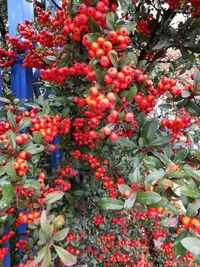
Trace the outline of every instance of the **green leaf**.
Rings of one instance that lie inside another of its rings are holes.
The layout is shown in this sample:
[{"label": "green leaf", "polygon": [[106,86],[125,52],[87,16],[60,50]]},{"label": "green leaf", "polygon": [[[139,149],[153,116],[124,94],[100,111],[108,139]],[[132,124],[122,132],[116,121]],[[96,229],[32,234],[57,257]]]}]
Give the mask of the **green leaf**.
[{"label": "green leaf", "polygon": [[118,200],[115,198],[103,198],[99,200],[98,203],[99,206],[104,209],[113,210],[119,210],[123,209],[124,205],[123,201],[119,200]]},{"label": "green leaf", "polygon": [[146,123],[141,132],[141,136],[147,138],[147,139],[149,142],[152,141],[158,129],[159,125],[159,123],[157,119],[155,119],[151,121]]},{"label": "green leaf", "polygon": [[168,203],[164,206],[165,210],[167,210],[172,213],[178,216],[179,214],[178,210],[176,208],[173,204],[169,203]]},{"label": "green leaf", "polygon": [[200,198],[200,193],[198,189],[198,188],[193,187],[189,185],[184,185],[179,188],[181,189],[179,189],[181,194],[187,196],[188,196],[192,198]]},{"label": "green leaf", "polygon": [[3,97],[0,97],[0,101],[5,103],[10,104],[12,102],[8,99]]},{"label": "green leaf", "polygon": [[127,55],[126,55],[122,57],[121,57],[119,61],[119,68],[122,68],[124,66],[130,66],[133,62],[131,58]]},{"label": "green leaf", "polygon": [[77,260],[77,258],[73,255],[61,247],[54,245],[55,251],[56,249],[57,254],[64,265],[68,265],[71,266],[75,264],[76,264]]},{"label": "green leaf", "polygon": [[28,266],[30,267],[37,264],[40,263],[48,252],[48,247],[46,246],[44,247],[39,251],[37,257],[34,259],[35,260],[27,265]]},{"label": "green leaf", "polygon": [[119,136],[117,140],[116,139],[116,144],[118,144],[123,147],[131,148],[136,147],[136,144],[129,139],[130,138],[124,137]]},{"label": "green leaf", "polygon": [[138,58],[136,54],[132,52],[130,52],[127,54],[134,64],[136,66],[137,66],[138,60]]},{"label": "green leaf", "polygon": [[200,181],[200,175],[196,172],[197,171],[188,165],[184,165],[182,168],[183,170],[187,175],[188,176],[195,179],[195,180]]},{"label": "green leaf", "polygon": [[195,67],[194,74],[194,87],[197,89],[199,81],[200,81],[200,72],[197,67],[196,69]]},{"label": "green leaf", "polygon": [[132,100],[137,93],[138,91],[138,89],[135,85],[131,87],[130,88],[127,92],[126,94],[126,98],[128,101],[132,101]]},{"label": "green leaf", "polygon": [[188,237],[184,238],[182,241],[181,239],[181,244],[189,251],[192,253],[194,253],[196,255],[200,255],[200,239],[195,237]]},{"label": "green leaf", "polygon": [[128,33],[134,33],[136,29],[137,23],[136,23],[132,21],[127,23],[123,26],[130,32]]},{"label": "green leaf", "polygon": [[48,55],[50,56],[48,56],[42,60],[47,64],[50,65],[56,61],[56,57],[54,56]]},{"label": "green leaf", "polygon": [[106,16],[106,22],[108,29],[113,30],[115,29],[115,13],[113,12],[108,12]]},{"label": "green leaf", "polygon": [[137,201],[142,204],[145,205],[150,205],[155,204],[162,200],[162,198],[158,193],[154,192],[139,192],[137,195]]},{"label": "green leaf", "polygon": [[155,184],[159,179],[163,178],[165,174],[164,170],[157,170],[153,172],[147,176],[144,182],[145,186],[147,186],[149,184]]},{"label": "green leaf", "polygon": [[56,191],[51,193],[50,193],[46,196],[45,201],[46,204],[50,204],[54,203],[59,200],[64,196],[64,192],[60,192]]},{"label": "green leaf", "polygon": [[118,187],[119,192],[122,194],[124,193],[124,191],[128,189],[128,190],[132,191],[132,190],[128,185],[124,184],[120,184]]},{"label": "green leaf", "polygon": [[172,137],[157,137],[159,138],[155,139],[149,143],[149,146],[162,146],[168,144],[172,139]]},{"label": "green leaf", "polygon": [[50,249],[47,247],[47,250],[43,259],[41,263],[40,262],[40,267],[47,267],[51,266],[52,262],[52,258]]},{"label": "green leaf", "polygon": [[32,188],[36,189],[40,188],[41,185],[40,184],[38,181],[39,180],[33,179],[27,179],[25,182],[24,186],[28,188]]},{"label": "green leaf", "polygon": [[104,75],[102,71],[98,69],[96,70],[95,71],[95,75],[97,79],[97,80],[102,86],[104,83]]},{"label": "green leaf", "polygon": [[152,151],[152,154],[156,157],[166,166],[167,166],[167,165],[170,161],[170,160],[165,154],[157,152],[158,151]]},{"label": "green leaf", "polygon": [[170,46],[172,43],[166,40],[162,40],[158,42],[152,49],[152,50],[156,50],[164,48]]},{"label": "green leaf", "polygon": [[69,231],[69,229],[67,228],[65,228],[57,232],[53,238],[54,240],[58,242],[64,240],[66,237]]},{"label": "green leaf", "polygon": [[88,33],[87,35],[87,39],[91,42],[95,42],[100,35],[96,33]]},{"label": "green leaf", "polygon": [[0,144],[0,149],[5,149],[7,147],[8,143],[5,141],[1,141]]},{"label": "green leaf", "polygon": [[5,167],[5,170],[8,175],[13,179],[16,179],[17,177],[16,169],[15,171],[13,167],[14,162],[8,162]]},{"label": "green leaf", "polygon": [[186,250],[183,245],[179,242],[179,243],[174,244],[173,248],[173,252],[176,258],[180,257],[184,257]]},{"label": "green leaf", "polygon": [[22,118],[24,119],[20,120],[19,125],[19,131],[20,131],[26,128],[31,126],[31,122],[30,118],[26,117],[28,118]]},{"label": "green leaf", "polygon": [[41,215],[40,222],[41,228],[47,239],[48,239],[52,236],[53,232],[53,228],[50,224],[50,223],[47,218],[47,212],[44,210]]},{"label": "green leaf", "polygon": [[163,227],[167,227],[168,228],[172,227],[176,227],[178,223],[178,219],[176,218],[166,218],[160,221],[160,222]]},{"label": "green leaf", "polygon": [[42,143],[43,141],[43,139],[41,133],[39,131],[35,131],[33,135],[33,141],[38,144]]},{"label": "green leaf", "polygon": [[26,152],[32,155],[40,153],[44,150],[44,146],[42,145],[36,144],[35,144],[28,146],[25,150]]},{"label": "green leaf", "polygon": [[11,185],[5,185],[2,190],[3,200],[4,201],[8,204],[10,204],[12,201],[15,194],[15,191],[13,186]]},{"label": "green leaf", "polygon": [[10,142],[10,144],[13,150],[17,149],[16,148],[15,134],[14,133],[12,130],[10,130],[6,132],[7,135]]},{"label": "green leaf", "polygon": [[90,31],[91,32],[95,32],[93,33],[100,32],[101,32],[101,29],[98,23],[96,23],[90,16],[88,20],[88,24]]},{"label": "green leaf", "polygon": [[114,67],[118,69],[118,61],[117,57],[115,53],[110,53],[110,57],[111,63],[112,63]]},{"label": "green leaf", "polygon": [[194,217],[197,213],[200,208],[200,199],[198,199],[193,202],[188,204],[187,210],[186,213],[189,217]]},{"label": "green leaf", "polygon": [[7,117],[10,124],[13,128],[16,128],[16,120],[14,115],[12,111],[10,110],[8,110],[7,113]]},{"label": "green leaf", "polygon": [[131,209],[133,206],[136,200],[137,195],[136,192],[133,192],[129,198],[125,201],[124,206],[125,209]]}]

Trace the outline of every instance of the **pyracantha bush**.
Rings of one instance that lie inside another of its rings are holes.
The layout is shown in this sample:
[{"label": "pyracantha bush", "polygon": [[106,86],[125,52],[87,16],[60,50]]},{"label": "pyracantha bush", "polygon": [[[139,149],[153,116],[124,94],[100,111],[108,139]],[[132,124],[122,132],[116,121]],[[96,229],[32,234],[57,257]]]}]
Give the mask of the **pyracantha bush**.
[{"label": "pyracantha bush", "polygon": [[[69,1],[63,0],[62,7],[57,7],[56,11],[46,10],[36,7],[36,17],[34,22],[28,20],[18,25],[19,35],[14,37],[6,36],[9,49],[0,49],[2,67],[9,68],[20,56],[23,60],[23,67],[40,68],[40,97],[32,100],[20,100],[12,96],[2,98],[0,130],[0,197],[1,234],[0,243],[1,261],[8,252],[3,243],[10,240],[11,264],[16,267],[81,266],[101,266],[105,267],[198,266],[200,262],[200,198],[199,183],[200,179],[199,164],[199,120],[200,108],[199,104],[200,72],[197,57],[199,50],[199,40],[197,34],[197,28],[199,24],[199,1],[134,1],[130,4],[126,1]],[[171,23],[178,13],[185,15],[185,21],[174,27]],[[181,50],[177,56],[169,55],[170,47]],[[42,95],[45,90],[50,91],[47,99]]]}]

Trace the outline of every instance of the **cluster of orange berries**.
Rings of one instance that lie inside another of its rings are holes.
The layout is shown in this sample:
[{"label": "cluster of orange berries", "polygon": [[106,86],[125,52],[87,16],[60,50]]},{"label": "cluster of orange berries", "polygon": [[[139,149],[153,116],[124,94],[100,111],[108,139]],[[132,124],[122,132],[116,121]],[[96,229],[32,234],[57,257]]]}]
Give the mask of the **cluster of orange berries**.
[{"label": "cluster of orange berries", "polygon": [[114,103],[116,99],[115,95],[111,92],[106,95],[102,94],[95,85],[89,89],[89,96],[85,99],[86,103],[89,107],[97,108],[98,109],[102,109],[100,110],[104,111],[108,108],[112,108]]},{"label": "cluster of orange berries", "polygon": [[186,216],[182,216],[180,219],[181,223],[186,227],[191,227],[200,228],[200,220],[196,218],[189,218],[191,217],[184,215]]},{"label": "cluster of orange berries", "polygon": [[16,218],[15,225],[17,226],[21,224],[28,223],[26,224],[30,224],[32,223],[39,218],[40,218],[41,214],[41,211],[37,211],[33,212],[26,214],[24,212],[20,212],[17,219]]},{"label": "cluster of orange berries", "polygon": [[18,175],[21,176],[25,175],[27,173],[28,169],[28,164],[26,160],[28,156],[28,155],[25,151],[21,151],[18,156],[18,157],[15,162],[14,161],[13,167],[17,172]]}]

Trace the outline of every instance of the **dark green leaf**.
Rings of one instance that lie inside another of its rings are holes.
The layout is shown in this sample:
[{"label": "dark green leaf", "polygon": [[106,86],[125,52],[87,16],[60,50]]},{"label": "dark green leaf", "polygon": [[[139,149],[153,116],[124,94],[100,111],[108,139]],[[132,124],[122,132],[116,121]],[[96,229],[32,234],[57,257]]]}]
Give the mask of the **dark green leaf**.
[{"label": "dark green leaf", "polygon": [[104,75],[102,71],[98,69],[98,70],[95,71],[95,75],[97,79],[98,82],[103,85],[104,83]]},{"label": "dark green leaf", "polygon": [[126,98],[128,101],[132,101],[132,100],[137,93],[138,92],[138,88],[136,86],[132,86],[127,92],[126,94]]},{"label": "dark green leaf", "polygon": [[137,196],[137,199],[139,203],[146,205],[150,205],[155,204],[162,200],[162,198],[158,193],[154,192],[139,192]]},{"label": "dark green leaf", "polygon": [[99,36],[99,34],[95,33],[91,33],[87,34],[87,39],[91,42],[95,42]]},{"label": "dark green leaf", "polygon": [[110,53],[110,57],[111,63],[112,63],[114,67],[118,69],[118,61],[117,57],[115,53]]},{"label": "dark green leaf", "polygon": [[16,120],[14,115],[12,111],[10,110],[8,110],[7,113],[7,117],[10,124],[13,128],[16,128]]},{"label": "dark green leaf", "polygon": [[165,174],[164,170],[157,170],[153,172],[147,176],[144,183],[146,187],[148,184],[155,184],[159,179],[163,178]]},{"label": "dark green leaf", "polygon": [[90,16],[88,20],[88,24],[90,31],[91,32],[95,32],[93,33],[100,32],[101,32],[101,29],[98,23],[96,23]]},{"label": "dark green leaf", "polygon": [[33,141],[38,144],[42,143],[43,141],[43,139],[40,132],[39,131],[35,131],[33,135]]},{"label": "dark green leaf", "polygon": [[1,141],[0,144],[0,149],[5,149],[7,147],[8,143],[5,141]]},{"label": "dark green leaf", "polygon": [[10,130],[6,133],[10,142],[10,144],[13,150],[17,149],[16,148],[15,134],[14,133],[12,130]]},{"label": "dark green leaf", "polygon": [[149,146],[160,146],[164,145],[168,143],[172,140],[172,137],[157,137],[159,138],[155,139],[149,143]]},{"label": "dark green leaf", "polygon": [[103,198],[99,200],[98,203],[99,206],[104,209],[113,210],[119,210],[123,209],[124,205],[123,201],[115,199],[116,198]]},{"label": "dark green leaf", "polygon": [[13,166],[14,162],[8,162],[5,167],[6,172],[12,179],[16,179],[17,175],[16,170],[14,170]]},{"label": "dark green leaf", "polygon": [[127,55],[126,55],[122,57],[121,57],[119,61],[119,68],[122,68],[124,66],[130,66],[133,62],[131,58]]}]

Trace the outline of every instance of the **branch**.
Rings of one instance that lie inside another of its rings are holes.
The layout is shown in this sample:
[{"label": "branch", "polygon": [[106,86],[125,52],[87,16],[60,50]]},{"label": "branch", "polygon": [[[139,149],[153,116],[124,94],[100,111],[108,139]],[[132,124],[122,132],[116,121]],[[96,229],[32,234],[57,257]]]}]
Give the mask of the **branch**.
[{"label": "branch", "polygon": [[50,1],[60,10],[62,10],[62,8],[53,0]]}]

